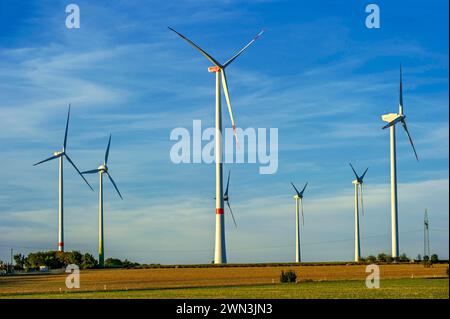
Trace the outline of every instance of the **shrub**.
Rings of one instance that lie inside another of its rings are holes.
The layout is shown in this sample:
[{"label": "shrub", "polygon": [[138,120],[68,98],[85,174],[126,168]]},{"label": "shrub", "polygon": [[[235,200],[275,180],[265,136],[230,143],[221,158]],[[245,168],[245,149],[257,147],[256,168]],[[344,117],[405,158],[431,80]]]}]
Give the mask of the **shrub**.
[{"label": "shrub", "polygon": [[123,261],[117,258],[107,258],[105,261],[105,268],[133,268],[139,266],[139,263],[137,263],[129,261],[126,259]]},{"label": "shrub", "polygon": [[386,262],[387,255],[384,253],[380,253],[379,255],[378,253],[377,260],[380,262]]},{"label": "shrub", "polygon": [[402,253],[399,257],[399,261],[402,262],[409,262],[410,260],[405,253]]},{"label": "shrub", "polygon": [[280,277],[280,282],[283,283],[295,283],[297,278],[295,271],[291,270],[285,271],[287,272],[282,271]]},{"label": "shrub", "polygon": [[123,265],[122,261],[120,259],[114,258],[107,258],[104,263],[104,267],[107,268],[121,268]]},{"label": "shrub", "polygon": [[437,254],[432,254],[431,257],[431,262],[434,263],[438,262],[439,261],[438,256]]},{"label": "shrub", "polygon": [[377,258],[375,256],[371,255],[369,255],[366,259],[368,263],[372,264],[376,262]]}]

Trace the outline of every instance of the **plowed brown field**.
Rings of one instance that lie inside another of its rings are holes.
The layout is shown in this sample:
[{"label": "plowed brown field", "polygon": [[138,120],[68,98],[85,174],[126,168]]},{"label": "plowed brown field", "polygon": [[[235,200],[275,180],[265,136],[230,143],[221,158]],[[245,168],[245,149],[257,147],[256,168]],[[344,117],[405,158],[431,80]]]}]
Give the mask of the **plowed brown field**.
[{"label": "plowed brown field", "polygon": [[[282,270],[292,269],[296,271],[299,280],[327,281],[332,280],[362,280],[366,278],[365,265],[315,265],[313,266],[278,266],[256,267],[222,267],[200,268],[165,268],[143,269],[119,269],[89,270],[81,271],[81,286],[79,291],[117,290],[162,288],[191,287],[267,284],[279,282],[279,277]],[[58,275],[21,275],[0,277],[0,295],[20,293],[33,293],[56,292],[68,290],[65,284],[67,273]],[[380,265],[380,279],[441,277],[446,276],[447,264],[435,264],[430,269],[418,264],[395,264],[391,265]]]}]

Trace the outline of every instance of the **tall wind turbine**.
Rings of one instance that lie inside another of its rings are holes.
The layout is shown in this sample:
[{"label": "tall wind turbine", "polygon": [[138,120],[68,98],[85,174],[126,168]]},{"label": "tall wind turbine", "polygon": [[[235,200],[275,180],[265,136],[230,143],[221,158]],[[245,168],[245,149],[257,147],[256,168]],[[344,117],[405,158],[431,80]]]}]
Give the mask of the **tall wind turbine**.
[{"label": "tall wind turbine", "polygon": [[225,97],[236,142],[238,144],[235,124],[233,116],[227,81],[225,71],[225,69],[255,41],[262,35],[263,31],[259,33],[246,45],[227,61],[223,64],[220,63],[210,55],[193,42],[175,30],[169,27],[169,29],[177,34],[195,48],[211,62],[213,66],[209,67],[208,72],[216,74],[215,96],[215,133],[215,152],[216,174],[216,223],[215,252],[214,263],[217,264],[227,263],[225,237],[224,212],[223,184],[222,155],[222,129],[221,94],[221,84],[223,87]]},{"label": "tall wind turbine", "polygon": [[108,144],[106,149],[105,156],[103,164],[96,169],[82,172],[82,174],[92,174],[99,173],[99,235],[99,244],[98,248],[99,252],[99,266],[102,267],[104,266],[104,241],[103,218],[103,174],[106,174],[117,192],[120,198],[123,199],[123,198],[116,184],[111,176],[107,165],[108,161],[111,140],[111,136],[110,134]]},{"label": "tall wind turbine", "polygon": [[[368,167],[361,176],[358,176],[354,168],[351,163],[349,163],[356,178],[352,183],[355,185],[355,197],[354,201],[355,205],[355,256],[354,261],[359,263],[361,254],[360,247],[360,241],[359,220],[359,201],[361,205],[362,214],[364,215],[363,196],[363,180],[368,170]],[[360,190],[361,194],[360,201],[359,200],[359,196],[358,192]]]},{"label": "tall wind turbine", "polygon": [[304,226],[304,219],[303,202],[302,204],[303,198],[303,194],[308,184],[308,183],[305,184],[303,188],[300,192],[298,190],[292,182],[291,183],[292,185],[295,190],[296,194],[294,197],[296,204],[296,262],[301,262],[300,241],[300,229],[299,214],[299,210],[301,207],[302,223]]},{"label": "tall wind turbine", "polygon": [[418,156],[413,142],[407,127],[405,114],[404,114],[402,86],[402,68],[400,65],[400,74],[399,113],[391,113],[382,115],[382,120],[388,123],[382,129],[390,128],[390,155],[391,177],[391,224],[392,246],[392,257],[396,259],[399,255],[398,221],[398,211],[397,188],[396,158],[396,145],[395,126],[397,123],[401,123],[411,145],[415,156],[418,162]]},{"label": "tall wind turbine", "polygon": [[58,251],[64,251],[64,226],[63,219],[64,215],[63,194],[63,158],[65,157],[83,179],[89,187],[93,190],[91,186],[81,173],[77,167],[70,158],[67,153],[67,142],[68,130],[70,114],[70,103],[69,105],[68,112],[65,131],[63,146],[61,151],[54,152],[54,155],[48,158],[33,165],[34,166],[38,165],[45,162],[55,159],[59,158],[59,188],[58,192],[59,196],[58,217]]}]

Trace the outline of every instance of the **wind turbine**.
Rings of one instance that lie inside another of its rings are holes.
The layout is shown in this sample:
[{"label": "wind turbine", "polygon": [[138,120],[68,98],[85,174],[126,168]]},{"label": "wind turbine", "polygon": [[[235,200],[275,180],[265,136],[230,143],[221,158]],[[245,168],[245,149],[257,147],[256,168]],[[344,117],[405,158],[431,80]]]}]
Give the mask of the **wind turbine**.
[{"label": "wind turbine", "polygon": [[399,255],[398,221],[398,211],[397,188],[396,157],[396,145],[395,126],[397,123],[401,123],[411,145],[415,156],[418,162],[419,159],[413,142],[407,127],[405,114],[403,112],[404,107],[403,106],[402,79],[402,68],[400,65],[400,74],[399,113],[391,113],[382,115],[382,120],[388,123],[382,129],[390,128],[390,157],[391,179],[391,224],[392,246],[392,257],[396,259]]},{"label": "wind turbine", "polygon": [[296,204],[296,262],[301,262],[300,241],[300,233],[299,212],[299,208],[301,208],[302,222],[303,226],[304,224],[304,220],[303,203],[302,205],[303,198],[303,194],[308,184],[308,183],[305,184],[303,188],[300,192],[298,190],[292,182],[291,183],[292,185],[295,190],[296,194],[294,197]]},{"label": "wind turbine", "polygon": [[70,109],[71,107],[69,103],[69,105],[65,131],[63,146],[61,151],[54,152],[54,155],[33,165],[34,166],[38,165],[45,162],[55,159],[59,158],[59,188],[58,192],[59,196],[58,217],[58,251],[64,251],[64,225],[63,220],[64,215],[63,194],[63,158],[65,157],[83,179],[89,187],[93,190],[91,186],[81,173],[77,167],[70,158],[67,153],[67,142],[68,130],[70,115]]},{"label": "wind turbine", "polygon": [[360,242],[359,219],[359,198],[358,189],[361,193],[361,198],[360,198],[362,213],[364,216],[363,195],[363,180],[368,170],[368,167],[361,176],[358,176],[354,168],[350,162],[349,164],[356,178],[352,183],[355,185],[355,197],[354,201],[355,205],[355,257],[354,261],[359,263],[360,259]]},{"label": "wind turbine", "polygon": [[111,135],[110,133],[108,144],[106,149],[105,156],[103,164],[96,169],[82,172],[82,174],[92,174],[99,173],[99,247],[98,245],[99,253],[99,266],[102,267],[104,266],[104,241],[103,218],[103,174],[106,174],[117,192],[120,198],[123,199],[123,198],[116,184],[110,174],[108,166],[107,166],[109,154],[111,139]]},{"label": "wind turbine", "polygon": [[261,36],[264,31],[260,31],[252,40],[227,61],[223,64],[220,63],[210,55],[193,42],[172,28],[168,28],[185,40],[209,60],[214,65],[208,68],[208,72],[216,74],[215,96],[215,133],[215,152],[216,174],[216,223],[215,252],[214,263],[217,264],[227,263],[225,237],[224,212],[223,184],[222,155],[222,129],[221,94],[221,84],[222,84],[233,130],[237,145],[238,143],[229,92],[225,71],[225,69],[255,41]]}]

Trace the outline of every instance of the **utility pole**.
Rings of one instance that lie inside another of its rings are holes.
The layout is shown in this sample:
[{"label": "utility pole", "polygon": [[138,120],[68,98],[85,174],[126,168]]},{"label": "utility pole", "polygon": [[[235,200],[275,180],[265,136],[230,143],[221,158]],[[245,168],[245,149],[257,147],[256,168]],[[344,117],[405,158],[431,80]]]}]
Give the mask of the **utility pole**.
[{"label": "utility pole", "polygon": [[12,274],[13,270],[13,248],[11,248],[10,251],[10,271]]}]

